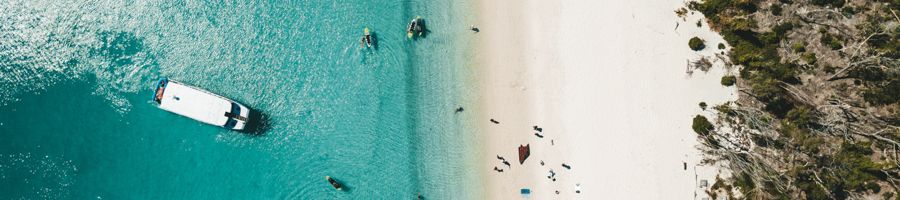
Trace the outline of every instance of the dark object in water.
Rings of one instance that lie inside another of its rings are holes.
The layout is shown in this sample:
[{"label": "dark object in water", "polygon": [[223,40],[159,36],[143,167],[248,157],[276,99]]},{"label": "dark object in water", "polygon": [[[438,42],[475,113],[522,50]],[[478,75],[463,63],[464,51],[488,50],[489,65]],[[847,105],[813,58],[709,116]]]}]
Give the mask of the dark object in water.
[{"label": "dark object in water", "polygon": [[544,136],[537,133],[534,134],[534,135],[540,138],[544,138]]},{"label": "dark object in water", "polygon": [[364,35],[361,40],[360,45],[363,46],[370,48],[373,46],[373,42],[374,43],[369,30],[367,26],[364,30]]},{"label": "dark object in water", "polygon": [[325,179],[337,190],[342,190],[342,184],[338,182],[334,179],[329,176],[326,176]]},{"label": "dark object in water", "polygon": [[562,167],[563,167],[570,170],[571,168],[572,167],[568,165],[564,163],[563,162]]},{"label": "dark object in water", "polygon": [[520,147],[518,147],[519,159],[520,164],[523,164],[526,159],[530,156],[530,144],[525,144],[527,145],[520,145]]},{"label": "dark object in water", "polygon": [[463,112],[464,110],[464,108],[463,107],[459,107],[454,111],[457,113]]},{"label": "dark object in water", "polygon": [[407,36],[409,39],[413,39],[417,37],[423,37],[423,35],[425,31],[424,23],[422,20],[420,16],[416,16],[409,24],[407,30]]},{"label": "dark object in water", "polygon": [[490,119],[491,122],[495,124],[500,124],[500,122],[494,119]]}]

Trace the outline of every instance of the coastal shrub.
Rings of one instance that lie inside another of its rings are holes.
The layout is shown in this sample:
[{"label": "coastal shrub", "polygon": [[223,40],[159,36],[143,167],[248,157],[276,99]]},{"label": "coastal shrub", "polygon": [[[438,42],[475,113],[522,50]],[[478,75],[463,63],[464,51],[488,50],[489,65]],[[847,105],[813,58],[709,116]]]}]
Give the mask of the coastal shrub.
[{"label": "coastal shrub", "polygon": [[892,104],[900,102],[900,80],[895,79],[887,82],[886,84],[877,86],[870,88],[864,90],[862,94],[863,98],[868,102],[872,103],[876,105],[883,105]]},{"label": "coastal shrub", "polygon": [[893,34],[878,34],[874,35],[866,41],[867,44],[881,52],[882,52],[884,57],[895,59],[900,59],[900,26],[897,26],[893,32]]},{"label": "coastal shrub", "polygon": [[816,63],[817,62],[817,58],[815,53],[810,52],[806,52],[806,53],[801,54],[801,59],[806,62],[806,63],[811,65]]},{"label": "coastal shrub", "polygon": [[838,8],[843,7],[845,0],[812,0],[811,3],[818,6],[830,6],[836,8]]},{"label": "coastal shrub", "polygon": [[842,48],[844,46],[843,45],[840,39],[830,34],[824,34],[820,39],[821,43],[824,45],[828,46],[833,50],[837,50]]},{"label": "coastal shrub", "polygon": [[699,106],[702,110],[706,110],[707,106],[708,105],[704,102],[700,102],[699,105]]},{"label": "coastal shrub", "polygon": [[735,84],[736,82],[736,77],[732,75],[726,75],[721,78],[721,81],[720,81],[723,86],[731,86]]},{"label": "coastal shrub", "polygon": [[783,10],[781,5],[779,4],[773,4],[770,8],[771,14],[775,16],[780,16],[782,14],[782,10]]},{"label": "coastal shrub", "polygon": [[742,194],[747,195],[748,200],[749,199],[755,199],[750,196],[757,193],[753,192],[756,188],[757,187],[752,180],[751,176],[745,172],[743,172],[738,175],[734,177],[734,181],[733,185],[738,188],[741,193]]},{"label": "coastal shrub", "polygon": [[883,176],[880,170],[882,167],[880,164],[873,162],[870,156],[874,153],[870,147],[869,143],[862,142],[858,143],[848,143],[843,144],[838,153],[834,156],[833,161],[824,161],[830,166],[840,166],[831,168],[835,175],[834,180],[825,181],[834,187],[840,187],[847,190],[862,191],[869,189],[864,184],[878,179]]},{"label": "coastal shrub", "polygon": [[854,7],[849,6],[847,7],[843,7],[841,10],[841,12],[845,17],[850,18],[858,12]]},{"label": "coastal shrub", "polygon": [[701,115],[696,115],[693,119],[692,129],[698,134],[705,136],[709,135],[710,132],[714,129],[713,125],[709,122],[707,118]]},{"label": "coastal shrub", "polygon": [[703,40],[697,37],[694,37],[689,40],[689,46],[692,50],[697,51],[701,50],[705,48],[705,45]]},{"label": "coastal shrub", "polygon": [[725,49],[726,48],[725,44],[721,43],[718,44],[718,49]]},{"label": "coastal shrub", "polygon": [[872,82],[880,82],[886,79],[887,75],[881,68],[877,67],[866,67],[862,66],[851,69],[848,73],[848,77],[852,78],[856,78],[862,80]]},{"label": "coastal shrub", "polygon": [[802,167],[804,168],[793,170],[795,171],[799,171],[794,181],[795,181],[794,185],[796,185],[798,189],[802,190],[806,196],[806,199],[832,199],[829,195],[830,192],[824,190],[820,187],[816,181],[815,174],[810,171],[809,167]]},{"label": "coastal shrub", "polygon": [[808,130],[799,128],[792,124],[782,121],[782,126],[779,132],[788,137],[791,142],[795,148],[808,153],[811,155],[819,154],[821,147],[827,143],[821,138],[811,134]]},{"label": "coastal shrub", "polygon": [[806,50],[807,42],[805,41],[800,41],[792,44],[791,48],[794,52],[801,53],[805,52]]},{"label": "coastal shrub", "polygon": [[794,107],[794,108],[787,112],[786,117],[787,122],[792,124],[798,127],[806,127],[810,125],[814,120],[814,116],[810,108],[803,106]]}]

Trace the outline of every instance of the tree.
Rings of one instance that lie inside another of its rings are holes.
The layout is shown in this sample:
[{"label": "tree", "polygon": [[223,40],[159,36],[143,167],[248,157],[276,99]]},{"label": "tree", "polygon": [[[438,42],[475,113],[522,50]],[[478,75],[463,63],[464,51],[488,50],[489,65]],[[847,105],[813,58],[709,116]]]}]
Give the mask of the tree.
[{"label": "tree", "polygon": [[705,45],[703,40],[697,37],[694,37],[689,40],[689,46],[692,50],[697,51],[699,51],[705,48]]},{"label": "tree", "polygon": [[721,78],[721,84],[725,86],[731,86],[735,84],[736,82],[736,77],[732,75],[726,75]]},{"label": "tree", "polygon": [[704,136],[709,135],[709,134],[714,128],[713,126],[706,117],[700,115],[696,115],[693,119],[692,129],[697,133]]}]

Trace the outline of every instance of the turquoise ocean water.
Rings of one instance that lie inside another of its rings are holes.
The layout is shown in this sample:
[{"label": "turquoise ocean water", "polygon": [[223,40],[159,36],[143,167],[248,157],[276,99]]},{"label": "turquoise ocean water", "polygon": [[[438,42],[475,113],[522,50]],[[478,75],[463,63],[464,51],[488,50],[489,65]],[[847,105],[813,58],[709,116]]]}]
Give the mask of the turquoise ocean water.
[{"label": "turquoise ocean water", "polygon": [[[455,107],[473,105],[472,72],[465,61],[470,34],[465,28],[474,20],[469,2],[449,0],[218,1],[188,0],[7,0],[0,3],[0,199],[414,199],[418,192],[428,199],[472,199],[481,194],[474,156],[479,142],[472,131],[472,110],[454,114]],[[150,100],[155,81],[163,76],[206,89],[242,103],[264,114],[265,125],[259,135],[236,132],[208,125],[158,109]],[[405,25],[418,14],[424,18],[430,34],[417,41],[406,40]],[[364,26],[372,29],[378,42],[376,50],[361,49],[358,42]],[[346,184],[348,191],[336,191],[322,178],[329,174]]]}]

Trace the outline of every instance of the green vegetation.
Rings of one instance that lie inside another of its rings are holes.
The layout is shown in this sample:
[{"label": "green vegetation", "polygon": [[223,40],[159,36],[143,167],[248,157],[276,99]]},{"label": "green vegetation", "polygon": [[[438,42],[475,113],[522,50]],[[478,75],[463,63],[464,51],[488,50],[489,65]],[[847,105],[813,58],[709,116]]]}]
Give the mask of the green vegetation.
[{"label": "green vegetation", "polygon": [[792,44],[791,48],[794,52],[801,53],[805,52],[806,50],[807,42],[805,41],[800,41],[798,42],[794,42],[796,43]]},{"label": "green vegetation", "polygon": [[735,84],[736,82],[736,77],[732,75],[726,75],[721,78],[721,81],[720,81],[723,86],[731,86]]},{"label": "green vegetation", "polygon": [[867,89],[863,91],[863,98],[867,101],[876,105],[883,105],[892,104],[900,102],[900,81],[896,77],[892,80],[883,85],[881,85]]},{"label": "green vegetation", "polygon": [[828,46],[833,50],[837,50],[843,48],[843,44],[840,39],[830,34],[824,33],[820,41],[823,45]]},{"label": "green vegetation", "polygon": [[811,2],[813,5],[822,6],[829,6],[834,8],[838,8],[843,7],[845,0],[811,0]]},{"label": "green vegetation", "polygon": [[704,102],[700,102],[699,105],[699,106],[702,110],[706,110],[707,106],[708,105]]},{"label": "green vegetation", "polygon": [[808,64],[813,65],[811,64],[815,64],[817,62],[817,58],[815,53],[810,52],[806,52],[806,53],[801,54],[801,59]]},{"label": "green vegetation", "polygon": [[705,48],[705,45],[703,40],[697,37],[694,37],[689,40],[689,46],[692,50],[697,51],[701,50]]},{"label": "green vegetation", "polygon": [[709,135],[709,134],[713,129],[714,131],[714,126],[710,123],[706,117],[699,115],[697,115],[693,120],[692,129],[698,134],[705,136]]},{"label": "green vegetation", "polygon": [[[720,33],[727,42],[729,61],[740,67],[739,75],[722,77],[720,84],[731,87],[741,78],[740,90],[750,97],[736,101],[734,106],[719,105],[713,108],[718,112],[717,124],[730,127],[729,132],[747,128],[746,136],[720,135],[705,116],[694,116],[692,128],[707,146],[721,154],[719,159],[742,164],[733,168],[734,173],[731,179],[715,188],[736,187],[746,199],[843,199],[875,196],[896,199],[900,190],[894,182],[900,178],[900,169],[892,158],[882,153],[893,149],[900,140],[900,96],[900,28],[896,24],[895,12],[900,12],[900,0],[856,1],[830,0],[790,1],[724,0],[705,0],[688,3],[688,7],[705,15],[709,26]],[[723,141],[725,137],[740,137],[739,142]],[[832,109],[833,105],[847,105],[851,108]],[[725,49],[725,44],[719,44],[719,49]],[[705,103],[701,102],[700,107],[705,110]]]},{"label": "green vegetation", "polygon": [[779,4],[773,4],[770,8],[771,14],[777,16],[781,16],[782,12],[782,6]]}]

